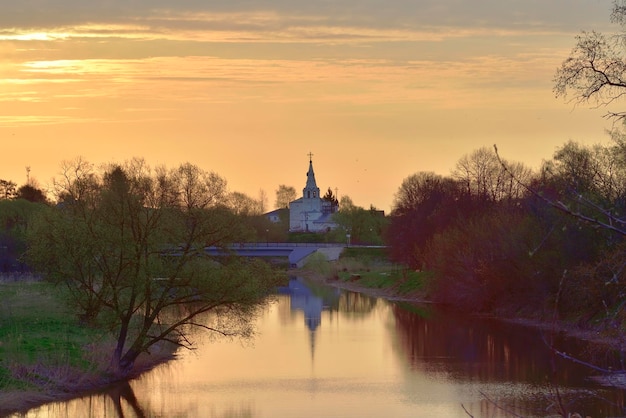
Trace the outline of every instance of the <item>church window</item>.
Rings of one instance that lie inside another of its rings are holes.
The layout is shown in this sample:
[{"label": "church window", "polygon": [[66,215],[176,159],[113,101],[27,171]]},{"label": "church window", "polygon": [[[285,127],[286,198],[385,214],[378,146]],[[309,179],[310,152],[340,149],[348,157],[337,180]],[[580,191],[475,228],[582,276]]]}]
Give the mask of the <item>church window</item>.
[{"label": "church window", "polygon": [[310,191],[308,191],[307,194],[307,198],[310,198]]}]

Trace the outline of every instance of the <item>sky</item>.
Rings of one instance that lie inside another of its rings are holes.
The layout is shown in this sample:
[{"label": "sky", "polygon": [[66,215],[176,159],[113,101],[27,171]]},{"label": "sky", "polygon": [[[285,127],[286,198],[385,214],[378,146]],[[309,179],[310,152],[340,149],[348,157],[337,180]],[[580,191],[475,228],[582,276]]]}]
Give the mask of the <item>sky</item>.
[{"label": "sky", "polygon": [[263,189],[271,210],[279,184],[291,185],[300,193],[305,184],[310,152],[321,193],[331,187],[340,197],[349,196],[356,205],[389,211],[402,180],[419,170],[449,175],[460,158],[481,147],[497,145],[502,157],[536,168],[570,139],[584,144],[607,143],[610,123],[601,116],[608,110],[577,105],[555,96],[552,90],[555,71],[571,50],[581,30],[616,31],[609,21],[612,0],[110,0],[94,2],[79,0],[0,0],[0,178],[24,185],[28,174],[44,189],[59,175],[62,163],[80,157],[96,165],[142,157],[149,165],[173,167],[188,162],[226,178],[230,189],[256,198]]}]

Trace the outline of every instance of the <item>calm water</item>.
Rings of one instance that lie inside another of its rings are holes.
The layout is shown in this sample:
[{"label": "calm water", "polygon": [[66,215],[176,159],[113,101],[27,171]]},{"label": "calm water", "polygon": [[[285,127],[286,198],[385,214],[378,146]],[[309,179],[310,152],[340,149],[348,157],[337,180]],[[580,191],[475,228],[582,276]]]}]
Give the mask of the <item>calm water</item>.
[{"label": "calm water", "polygon": [[[259,335],[253,342],[227,341],[210,341],[205,337],[197,337],[198,349],[193,352],[183,351],[179,360],[162,366],[138,379],[105,392],[69,402],[50,404],[29,412],[26,416],[30,418],[146,416],[151,417],[467,417],[510,417],[502,408],[527,416],[547,416],[557,411],[550,408],[556,391],[579,412],[594,417],[623,416],[626,395],[623,390],[605,389],[590,379],[594,371],[552,358],[540,332],[494,321],[465,318],[437,312],[431,308],[397,304],[353,293],[324,288],[312,289],[294,279],[258,320]],[[600,362],[607,358],[604,352],[592,353],[570,341],[559,341],[560,348]]]}]

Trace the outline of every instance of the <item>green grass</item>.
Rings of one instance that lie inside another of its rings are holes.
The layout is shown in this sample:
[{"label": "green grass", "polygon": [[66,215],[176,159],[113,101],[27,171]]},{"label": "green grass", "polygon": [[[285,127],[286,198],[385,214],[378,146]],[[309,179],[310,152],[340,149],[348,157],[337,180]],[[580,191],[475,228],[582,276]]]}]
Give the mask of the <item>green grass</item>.
[{"label": "green grass", "polygon": [[12,373],[16,366],[26,366],[38,364],[44,364],[48,366],[85,368],[89,366],[83,355],[83,347],[98,338],[94,330],[79,326],[74,315],[68,311],[63,302],[63,290],[45,282],[13,282],[9,283],[0,283],[0,361],[0,390],[28,389],[29,385]]},{"label": "green grass", "polygon": [[313,254],[308,260],[305,268],[319,276],[328,279],[357,282],[361,286],[377,289],[389,289],[398,295],[407,295],[424,290],[426,282],[433,276],[430,272],[413,271],[405,266],[390,262],[385,248],[350,247],[345,249],[338,261],[330,262],[322,254]]},{"label": "green grass", "polygon": [[386,248],[360,247],[348,247],[344,249],[341,258],[352,258],[360,260],[367,263],[381,263],[388,264],[388,256]]},{"label": "green grass", "polygon": [[427,272],[417,272],[395,265],[385,265],[370,269],[347,269],[337,272],[339,280],[348,281],[356,281],[360,285],[370,288],[385,289],[393,288],[398,294],[403,295],[422,290],[425,282],[431,275]]}]

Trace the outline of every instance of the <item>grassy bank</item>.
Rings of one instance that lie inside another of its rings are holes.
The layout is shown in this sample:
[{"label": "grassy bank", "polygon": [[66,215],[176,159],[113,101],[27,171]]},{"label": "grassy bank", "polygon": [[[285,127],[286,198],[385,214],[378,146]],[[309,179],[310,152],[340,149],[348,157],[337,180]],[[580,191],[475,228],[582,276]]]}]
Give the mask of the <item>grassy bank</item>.
[{"label": "grassy bank", "polygon": [[403,265],[390,262],[384,248],[376,248],[351,247],[345,249],[340,258],[335,262],[330,262],[321,254],[312,255],[301,272],[303,275],[332,282],[343,287],[356,287],[369,289],[373,292],[399,298],[416,299],[422,299],[425,292],[425,285],[431,276],[429,272],[414,271]]},{"label": "grassy bank", "polygon": [[[70,399],[92,390],[105,387],[115,381],[107,371],[114,344],[108,335],[99,330],[82,325],[64,302],[67,298],[66,289],[46,282],[29,280],[13,282],[0,281],[0,379],[0,417],[17,412],[24,412],[29,409],[48,402]],[[134,377],[174,357],[176,347],[170,344],[163,344],[146,354],[139,357],[129,377]]]},{"label": "grassy bank", "polygon": [[41,281],[0,282],[0,374],[0,414],[23,408],[48,398],[54,393],[70,391],[89,384],[88,379],[95,379],[96,371],[92,359],[86,357],[86,347],[99,339],[95,331],[81,326],[63,303],[63,290]]},{"label": "grassy bank", "polygon": [[68,398],[109,383],[106,372],[107,362],[106,350],[110,350],[110,344],[100,331],[81,325],[65,303],[65,289],[42,281],[27,280],[0,283],[0,377],[0,417],[16,412],[22,412],[46,402]]}]

